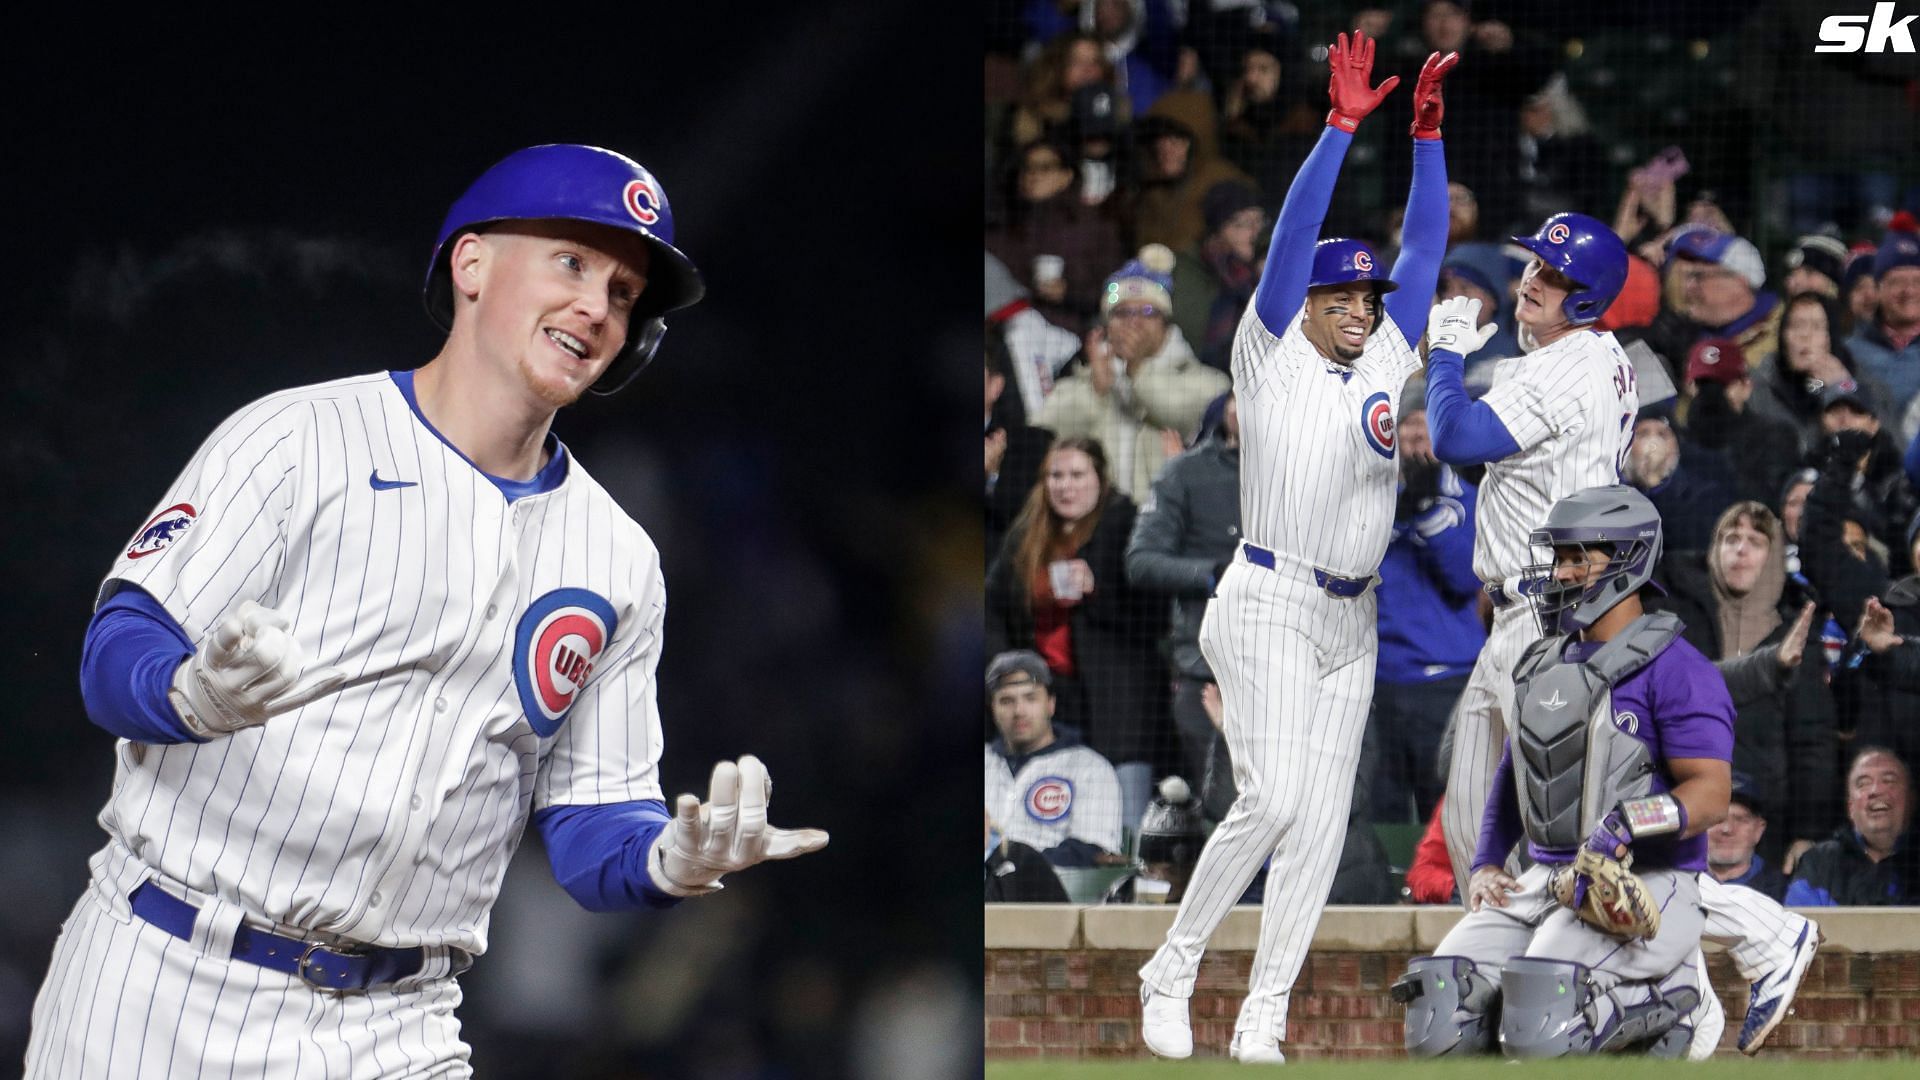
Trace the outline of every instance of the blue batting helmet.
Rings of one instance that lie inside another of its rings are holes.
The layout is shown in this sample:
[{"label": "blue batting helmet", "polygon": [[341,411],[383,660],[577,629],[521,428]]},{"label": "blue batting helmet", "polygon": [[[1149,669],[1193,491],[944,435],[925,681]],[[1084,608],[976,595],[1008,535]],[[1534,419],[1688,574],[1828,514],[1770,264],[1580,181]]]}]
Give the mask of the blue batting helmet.
[{"label": "blue batting helmet", "polygon": [[1513,236],[1511,240],[1540,258],[1544,264],[1577,284],[1561,307],[1569,322],[1578,324],[1594,322],[1601,317],[1626,283],[1628,262],[1626,246],[1609,226],[1585,214],[1566,212],[1549,217],[1532,237]]},{"label": "blue batting helmet", "polygon": [[1362,241],[1344,238],[1331,238],[1318,241],[1314,253],[1308,288],[1360,281],[1373,282],[1377,287],[1376,291],[1380,296],[1399,287],[1387,277],[1372,249]]},{"label": "blue batting helmet", "polygon": [[700,301],[705,288],[697,267],[674,243],[673,214],[663,189],[649,171],[625,155],[597,147],[573,144],[548,144],[520,150],[493,166],[469,187],[452,206],[439,232],[423,291],[427,312],[441,328],[450,330],[454,311],[448,253],[454,238],[483,226],[506,220],[562,219],[589,222],[636,234],[646,242],[652,254],[645,287],[631,315],[626,345],[591,389],[598,394],[611,394],[622,388],[651,360],[666,330],[664,314]]}]

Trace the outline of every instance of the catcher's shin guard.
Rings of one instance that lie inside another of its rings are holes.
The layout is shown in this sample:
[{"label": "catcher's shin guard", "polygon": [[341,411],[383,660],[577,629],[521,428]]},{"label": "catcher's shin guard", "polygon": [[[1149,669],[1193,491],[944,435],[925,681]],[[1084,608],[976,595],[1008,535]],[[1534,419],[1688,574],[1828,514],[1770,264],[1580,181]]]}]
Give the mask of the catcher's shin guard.
[{"label": "catcher's shin guard", "polygon": [[1644,1047],[1654,1056],[1679,1058],[1685,1053],[1692,1036],[1691,1026],[1681,1024],[1699,1002],[1698,990],[1688,985],[1670,987],[1664,996],[1656,990],[1647,1001],[1625,1005],[1615,993],[1595,994],[1589,968],[1577,962],[1516,957],[1504,969],[1500,1039],[1508,1055],[1517,1058],[1556,1057],[1572,1054],[1605,1053]]},{"label": "catcher's shin guard", "polygon": [[1413,959],[1407,972],[1390,988],[1393,999],[1407,1006],[1404,1034],[1408,1055],[1419,1058],[1494,1052],[1500,989],[1466,957],[1432,956]]}]

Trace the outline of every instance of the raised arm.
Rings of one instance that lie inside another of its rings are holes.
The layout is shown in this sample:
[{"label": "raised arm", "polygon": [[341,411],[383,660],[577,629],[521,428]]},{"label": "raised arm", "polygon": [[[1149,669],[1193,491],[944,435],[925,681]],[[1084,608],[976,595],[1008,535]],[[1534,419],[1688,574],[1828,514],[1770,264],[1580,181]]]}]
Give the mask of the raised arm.
[{"label": "raised arm", "polygon": [[1440,124],[1443,111],[1442,82],[1459,60],[1457,52],[1442,57],[1437,51],[1428,57],[1416,85],[1412,128],[1414,165],[1401,236],[1401,251],[1392,270],[1392,280],[1401,287],[1386,298],[1386,312],[1407,340],[1414,343],[1425,327],[1425,318],[1435,292],[1440,266],[1445,253],[1449,229],[1448,181]]},{"label": "raised arm", "polygon": [[1263,275],[1254,295],[1254,309],[1268,331],[1279,337],[1304,301],[1312,257],[1344,156],[1360,121],[1377,106],[1399,81],[1395,75],[1376,88],[1368,87],[1376,44],[1357,31],[1350,42],[1343,32],[1329,52],[1331,110],[1327,119],[1327,128],[1293,180],[1276,224]]}]

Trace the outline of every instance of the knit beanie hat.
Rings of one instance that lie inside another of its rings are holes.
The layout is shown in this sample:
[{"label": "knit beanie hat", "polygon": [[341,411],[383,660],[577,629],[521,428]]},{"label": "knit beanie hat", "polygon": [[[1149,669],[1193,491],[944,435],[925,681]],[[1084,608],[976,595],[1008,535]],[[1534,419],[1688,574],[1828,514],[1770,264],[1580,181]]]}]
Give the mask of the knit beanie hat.
[{"label": "knit beanie hat", "polygon": [[1138,302],[1151,304],[1165,313],[1172,313],[1172,274],[1176,258],[1169,247],[1155,243],[1144,246],[1136,258],[1128,262],[1112,274],[1105,283],[1102,291],[1101,312],[1103,316],[1110,314],[1113,308],[1123,303]]}]

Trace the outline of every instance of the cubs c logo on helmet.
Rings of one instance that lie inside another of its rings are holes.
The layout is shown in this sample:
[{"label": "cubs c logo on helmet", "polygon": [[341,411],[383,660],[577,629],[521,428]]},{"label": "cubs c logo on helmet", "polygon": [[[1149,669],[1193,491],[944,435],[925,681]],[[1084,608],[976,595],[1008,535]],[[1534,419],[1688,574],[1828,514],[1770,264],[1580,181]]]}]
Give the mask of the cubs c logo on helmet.
[{"label": "cubs c logo on helmet", "polygon": [[1353,265],[1356,270],[1362,272],[1372,272],[1374,264],[1371,255],[1363,249],[1354,253],[1352,259]]},{"label": "cubs c logo on helmet", "polygon": [[557,731],[581,691],[589,681],[617,627],[617,618],[610,603],[596,594],[583,589],[565,588],[552,591],[535,600],[521,617],[515,635],[514,678],[525,716],[538,736],[545,738]]},{"label": "cubs c logo on helmet", "polygon": [[1557,245],[1566,243],[1570,237],[1570,228],[1565,222],[1557,222],[1548,228],[1546,237],[1549,242]]},{"label": "cubs c logo on helmet", "polygon": [[182,502],[162,511],[147,522],[136,536],[126,553],[128,559],[138,559],[157,553],[169,546],[192,525],[196,518],[196,510],[190,505]]},{"label": "cubs c logo on helmet", "polygon": [[1395,419],[1389,395],[1385,392],[1376,392],[1364,401],[1362,411],[1362,426],[1368,444],[1377,454],[1390,459],[1394,456],[1396,436]]},{"label": "cubs c logo on helmet", "polygon": [[1033,820],[1043,823],[1057,822],[1069,815],[1073,797],[1073,786],[1069,780],[1056,776],[1047,776],[1036,781],[1029,788],[1024,799],[1026,811]]},{"label": "cubs c logo on helmet", "polygon": [[643,225],[651,226],[659,221],[658,209],[662,202],[658,189],[649,178],[631,180],[625,187],[623,201],[628,213]]}]

